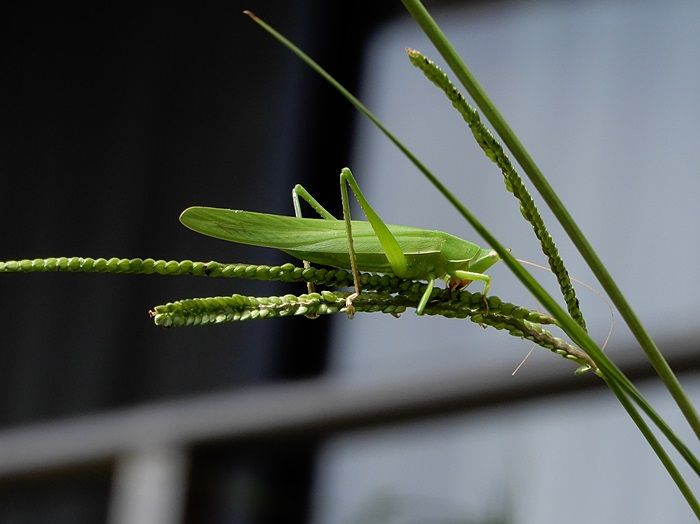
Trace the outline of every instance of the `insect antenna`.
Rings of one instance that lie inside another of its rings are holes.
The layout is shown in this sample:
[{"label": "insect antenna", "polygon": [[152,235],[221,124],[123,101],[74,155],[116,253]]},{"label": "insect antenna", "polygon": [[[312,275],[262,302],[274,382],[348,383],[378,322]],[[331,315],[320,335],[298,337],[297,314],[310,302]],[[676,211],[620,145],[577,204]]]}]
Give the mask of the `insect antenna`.
[{"label": "insect antenna", "polygon": [[514,376],[525,363],[531,355],[534,350],[536,346],[537,345],[533,343],[530,348],[527,354],[526,355],[516,367],[511,374],[511,376]]},{"label": "insect antenna", "polygon": [[[610,340],[614,331],[615,320],[614,319],[614,311],[611,303],[604,293],[590,284],[575,278],[571,277],[570,280],[575,283],[584,287],[593,293],[602,301],[607,305],[610,317],[609,329],[606,337],[601,347],[604,352]],[[518,258],[517,261],[523,264],[543,270],[548,272],[553,273],[549,267],[530,261]],[[527,359],[529,354],[524,358]]]}]

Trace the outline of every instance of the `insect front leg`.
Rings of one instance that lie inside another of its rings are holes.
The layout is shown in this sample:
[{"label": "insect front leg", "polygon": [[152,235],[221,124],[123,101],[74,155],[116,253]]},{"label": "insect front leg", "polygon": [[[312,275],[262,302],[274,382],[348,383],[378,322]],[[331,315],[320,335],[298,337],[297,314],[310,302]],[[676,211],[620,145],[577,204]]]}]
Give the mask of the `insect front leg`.
[{"label": "insect front leg", "polygon": [[452,289],[459,289],[464,287],[473,281],[478,280],[484,283],[483,295],[486,296],[490,288],[491,278],[488,274],[461,270],[457,270],[450,276],[450,280],[448,284]]},{"label": "insect front leg", "polygon": [[456,270],[450,277],[448,284],[451,289],[456,290],[466,287],[470,283],[475,280],[482,281],[484,284],[484,288],[482,293],[483,297],[482,300],[486,310],[486,314],[488,314],[488,304],[487,297],[490,287],[491,281],[491,277],[487,274],[462,270]]}]

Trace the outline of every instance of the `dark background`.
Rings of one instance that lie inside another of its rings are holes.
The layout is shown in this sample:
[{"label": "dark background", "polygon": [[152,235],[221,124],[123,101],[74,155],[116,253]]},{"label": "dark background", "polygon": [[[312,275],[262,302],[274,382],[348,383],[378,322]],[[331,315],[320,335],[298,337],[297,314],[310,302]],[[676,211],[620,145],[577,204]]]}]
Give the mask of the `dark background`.
[{"label": "dark background", "polygon": [[[351,89],[357,86],[364,41],[373,26],[400,10],[400,3],[353,2],[351,9],[323,0],[298,2],[247,0],[195,8],[155,7],[151,4],[117,8],[14,5],[0,9],[0,98],[1,260],[55,256],[130,257],[279,263],[288,259],[277,252],[233,245],[197,235],[182,227],[176,218],[185,207],[196,204],[292,214],[291,186],[301,181],[333,211],[339,210],[338,172],[349,163],[354,113],[348,104],[240,12],[250,8],[299,44]],[[238,293],[264,295],[304,291],[270,283],[178,277],[73,274],[2,275],[0,350],[0,425],[4,428],[171,398],[238,387],[255,382],[307,378],[324,372],[327,325],[323,318],[311,324],[294,319],[203,328],[165,330],[154,327],[146,312],[154,305],[186,297]],[[283,508],[288,522],[304,522],[316,443],[302,442],[282,448],[274,442],[246,451],[220,448],[195,452],[188,515],[192,522],[280,522],[279,507],[251,509],[248,515],[226,516],[226,485],[241,470],[254,473],[271,498],[281,489],[294,502]],[[0,485],[0,522],[102,522],[109,490],[109,470],[58,478],[24,479]]]}]

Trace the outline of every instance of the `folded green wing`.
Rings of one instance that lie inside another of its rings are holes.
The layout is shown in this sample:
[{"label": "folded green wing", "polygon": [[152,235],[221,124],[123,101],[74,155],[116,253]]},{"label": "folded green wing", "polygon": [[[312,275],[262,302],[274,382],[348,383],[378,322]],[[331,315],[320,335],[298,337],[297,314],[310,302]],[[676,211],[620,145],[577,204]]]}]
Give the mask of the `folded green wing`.
[{"label": "folded green wing", "polygon": [[[181,214],[180,221],[187,227],[199,233],[228,241],[251,245],[275,248],[280,250],[328,253],[348,253],[347,236],[344,221],[294,217],[218,208],[198,207],[190,207]],[[444,241],[444,233],[406,226],[388,225],[389,228],[396,238],[405,254],[424,254],[440,251]],[[364,221],[352,221],[352,227],[354,244],[357,254],[371,253],[382,254],[383,250],[370,224]]]}]

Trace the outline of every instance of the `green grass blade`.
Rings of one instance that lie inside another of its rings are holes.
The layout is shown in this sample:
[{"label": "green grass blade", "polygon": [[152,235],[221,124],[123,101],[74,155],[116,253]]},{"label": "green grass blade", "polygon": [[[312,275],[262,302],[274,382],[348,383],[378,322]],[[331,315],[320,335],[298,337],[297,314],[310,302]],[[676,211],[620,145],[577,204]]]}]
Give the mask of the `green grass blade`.
[{"label": "green grass blade", "polygon": [[668,389],[696,435],[700,438],[700,419],[697,412],[685,393],[680,383],[653,340],[618,287],[600,259],[539,168],[473,75],[471,73],[447,38],[419,0],[402,0],[403,4],[427,35],[521,166],[533,184],[552,211],[603,287],[627,324],[659,376]]},{"label": "green grass blade", "polygon": [[621,400],[623,406],[640,430],[660,460],[663,464],[678,487],[693,512],[700,520],[700,506],[692,491],[656,437],[645,422],[634,408],[634,407],[619,388],[618,384],[609,382],[609,386]]},{"label": "green grass blade", "polygon": [[250,11],[243,11],[250,18],[304,62],[315,72],[335,88],[359,112],[371,121],[422,173],[453,205],[459,204],[459,202],[439,179],[433,175],[427,167],[401,142],[394,136],[378,117],[377,117],[358,99],[343,86],[337,80],[299,48],[280,33]]},{"label": "green grass blade", "polygon": [[504,262],[516,276],[550,313],[576,344],[590,356],[608,381],[614,381],[621,386],[612,391],[623,403],[625,393],[630,395],[657,426],[694,470],[700,475],[700,463],[685,444],[680,440],[665,422],[646,401],[630,381],[600,349],[581,326],[576,323],[493,235],[406,146],[401,143],[375,115],[317,63],[273,28],[251,13],[245,12],[262,28],[286,47],[335,88],[360,112],[376,125],[436,188],[471,225],[476,231],[501,257]]}]

